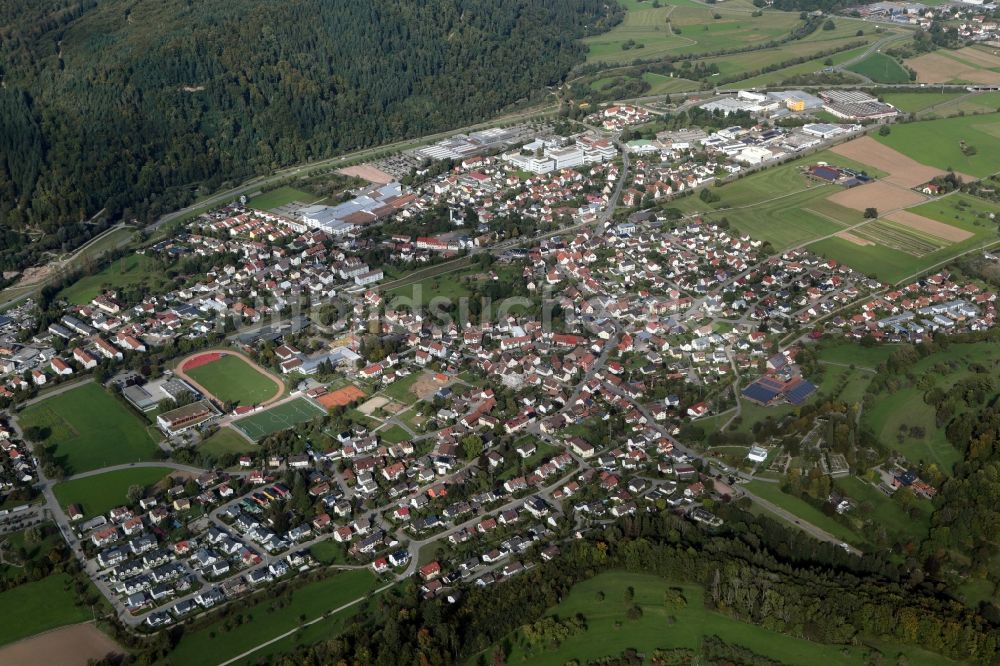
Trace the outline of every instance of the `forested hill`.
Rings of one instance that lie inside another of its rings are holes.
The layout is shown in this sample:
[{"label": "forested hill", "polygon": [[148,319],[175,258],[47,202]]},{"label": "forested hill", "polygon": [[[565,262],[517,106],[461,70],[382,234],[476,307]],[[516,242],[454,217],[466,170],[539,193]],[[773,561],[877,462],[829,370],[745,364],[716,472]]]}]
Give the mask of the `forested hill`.
[{"label": "forested hill", "polygon": [[[150,218],[189,199],[193,185],[204,181],[211,187],[275,167],[476,121],[548,85],[557,83],[584,54],[576,39],[615,20],[602,0],[5,0],[0,6],[0,227],[21,229],[28,223],[50,233],[63,226],[62,240],[75,241],[76,222],[105,208],[108,216]],[[10,247],[0,266],[12,264]]]}]

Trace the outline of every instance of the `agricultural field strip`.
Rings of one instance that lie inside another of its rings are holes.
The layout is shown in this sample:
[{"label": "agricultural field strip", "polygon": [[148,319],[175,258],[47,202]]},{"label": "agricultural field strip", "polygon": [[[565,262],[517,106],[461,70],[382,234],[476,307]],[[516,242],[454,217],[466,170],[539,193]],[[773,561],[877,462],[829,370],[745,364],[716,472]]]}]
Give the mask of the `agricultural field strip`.
[{"label": "agricultural field strip", "polygon": [[946,245],[938,245],[921,237],[905,228],[886,220],[878,220],[866,225],[860,225],[852,230],[852,233],[890,248],[898,250],[914,256],[921,257],[948,246]]}]

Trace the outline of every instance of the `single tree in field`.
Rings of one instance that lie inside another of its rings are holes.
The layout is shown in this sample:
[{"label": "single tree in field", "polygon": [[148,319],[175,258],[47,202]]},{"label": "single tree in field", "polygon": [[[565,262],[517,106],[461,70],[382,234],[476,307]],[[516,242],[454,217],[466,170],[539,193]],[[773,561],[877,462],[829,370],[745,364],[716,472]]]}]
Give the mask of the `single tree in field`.
[{"label": "single tree in field", "polygon": [[878,217],[878,212],[877,208],[873,207],[869,207],[865,209],[863,216],[867,219],[874,219]]}]

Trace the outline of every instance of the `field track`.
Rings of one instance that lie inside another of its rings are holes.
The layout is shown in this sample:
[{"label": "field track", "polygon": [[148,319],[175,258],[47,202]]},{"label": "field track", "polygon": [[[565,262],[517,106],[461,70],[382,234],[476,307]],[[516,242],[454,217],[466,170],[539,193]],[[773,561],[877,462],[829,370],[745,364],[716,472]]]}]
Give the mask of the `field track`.
[{"label": "field track", "polygon": [[262,406],[270,405],[281,398],[285,388],[281,380],[269,373],[242,352],[227,351],[201,352],[185,358],[176,367],[176,375],[192,385],[200,392],[217,400],[216,396],[188,375],[187,371],[210,363],[218,360],[225,355],[232,356],[240,359],[252,368],[275,384],[275,394],[258,404]]}]

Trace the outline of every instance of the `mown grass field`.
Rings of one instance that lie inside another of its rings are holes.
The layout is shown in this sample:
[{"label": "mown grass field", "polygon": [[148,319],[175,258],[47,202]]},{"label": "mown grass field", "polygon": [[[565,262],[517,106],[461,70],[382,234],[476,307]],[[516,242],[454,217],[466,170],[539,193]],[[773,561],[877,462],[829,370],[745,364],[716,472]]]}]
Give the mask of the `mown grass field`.
[{"label": "mown grass field", "polygon": [[862,60],[847,67],[849,70],[867,77],[876,83],[895,84],[906,83],[910,81],[909,74],[895,59],[882,53],[873,53]]},{"label": "mown grass field", "polygon": [[107,289],[116,289],[136,285],[145,285],[149,290],[154,290],[163,284],[163,279],[155,261],[147,256],[133,254],[114,261],[98,273],[82,277],[63,289],[57,297],[77,306],[88,303]]},{"label": "mown grass field", "polygon": [[866,369],[854,368],[829,364],[824,366],[822,379],[818,387],[818,395],[831,399],[839,400],[852,405],[858,405],[873,377],[873,372]]},{"label": "mown grass field", "polygon": [[230,454],[254,453],[260,450],[257,445],[250,442],[227,426],[220,429],[199,445],[199,449],[204,453],[214,457]]},{"label": "mown grass field", "polygon": [[426,278],[408,285],[391,289],[387,294],[387,302],[395,307],[406,307],[415,310],[428,308],[432,299],[446,299],[456,304],[459,299],[469,297],[472,293],[462,282],[462,278],[469,274],[467,270],[454,272]]},{"label": "mown grass field", "polygon": [[128,503],[127,494],[130,485],[140,485],[147,488],[156,484],[171,474],[173,470],[165,467],[150,468],[143,467],[114,471],[59,483],[53,488],[56,498],[64,509],[72,504],[81,504],[86,519],[103,513]]},{"label": "mown grass field", "polygon": [[968,114],[991,113],[1000,111],[1000,92],[986,92],[957,98],[933,110],[936,115],[943,116],[952,116],[961,113]]},{"label": "mown grass field", "polygon": [[263,193],[248,200],[247,205],[252,208],[263,210],[268,210],[286,205],[295,202],[310,204],[317,200],[317,196],[311,193],[291,187],[285,186]]},{"label": "mown grass field", "polygon": [[395,444],[410,439],[409,433],[401,427],[396,425],[394,425],[389,428],[382,430],[378,432],[380,439],[391,444]]},{"label": "mown grass field", "polygon": [[664,94],[695,90],[699,88],[699,83],[688,79],[673,77],[661,74],[649,72],[645,72],[640,76],[643,80],[650,84],[650,89],[645,93],[651,95]]},{"label": "mown grass field", "polygon": [[[679,648],[698,649],[705,637],[714,636],[785,664],[813,666],[817,664],[856,664],[865,662],[863,650],[855,647],[825,645],[795,638],[736,620],[705,608],[704,591],[700,586],[673,583],[653,575],[621,572],[607,572],[577,584],[560,604],[551,609],[549,615],[568,619],[582,613],[586,623],[586,631],[571,636],[554,649],[540,647],[530,648],[518,632],[507,638],[511,648],[505,663],[538,666],[562,666],[573,661],[583,664],[604,657],[618,657],[629,647],[648,657],[657,648]],[[903,649],[912,664],[942,663],[936,656],[920,651]],[[625,592],[630,586],[634,591],[634,602],[643,610],[640,619],[629,620],[625,613],[631,604],[625,602]],[[667,606],[665,600],[668,588],[680,588],[686,603],[682,607]],[[478,655],[466,665],[477,664]],[[488,648],[483,654],[488,656],[493,652]]]},{"label": "mown grass field", "polygon": [[[287,603],[278,608],[273,594],[255,597],[261,601],[253,605],[248,602],[242,606],[241,611],[247,621],[226,631],[222,619],[200,629],[185,633],[165,663],[180,665],[195,664],[219,664],[238,655],[254,646],[276,637],[300,625],[300,615],[310,621],[364,595],[375,587],[376,580],[369,570],[357,570],[338,574],[295,590]],[[339,626],[363,606],[359,604],[317,624],[303,632],[302,642],[313,642],[336,634],[326,632]],[[275,652],[268,650],[254,655],[249,661],[254,662],[261,657]],[[284,649],[289,650],[295,643],[290,640]],[[337,621],[335,626],[326,625],[335,617]],[[270,647],[276,651],[283,642]],[[307,637],[316,636],[310,641]]]},{"label": "mown grass field", "polygon": [[115,464],[153,460],[157,449],[154,439],[141,419],[96,383],[88,383],[26,407],[17,417],[21,428],[33,426],[46,430],[51,433],[44,443],[55,446],[54,457],[70,475]]},{"label": "mown grass field", "polygon": [[0,645],[5,645],[39,633],[67,625],[86,621],[92,618],[91,609],[77,606],[75,594],[72,589],[72,580],[68,574],[61,573],[46,577],[34,582],[26,583],[0,593],[0,612],[7,620],[0,624]]},{"label": "mown grass field", "polygon": [[[944,170],[950,169],[976,177],[983,177],[1000,171],[1000,150],[996,149],[1000,136],[1000,113],[949,118],[894,125],[889,136],[871,135],[878,141],[922,163]],[[977,149],[974,155],[963,154],[962,142]]]},{"label": "mown grass field", "polygon": [[951,101],[964,95],[964,93],[941,92],[894,92],[883,95],[886,102],[905,112],[916,113],[936,105]]},{"label": "mown grass field", "polygon": [[279,390],[274,381],[260,372],[238,356],[226,354],[219,359],[184,372],[220,401],[243,405],[252,405],[259,404],[273,397]]}]

